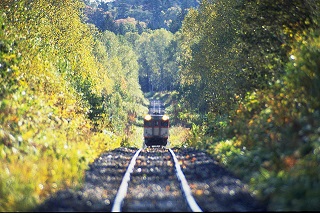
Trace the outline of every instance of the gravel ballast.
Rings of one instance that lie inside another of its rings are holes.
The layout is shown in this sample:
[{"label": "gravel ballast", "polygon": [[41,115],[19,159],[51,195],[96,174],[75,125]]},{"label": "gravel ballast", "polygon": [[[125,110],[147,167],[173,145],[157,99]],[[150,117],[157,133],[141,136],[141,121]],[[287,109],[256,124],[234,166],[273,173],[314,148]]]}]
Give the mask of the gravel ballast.
[{"label": "gravel ballast", "polygon": [[[247,185],[237,178],[229,171],[220,166],[213,158],[203,151],[190,148],[173,148],[174,151],[194,197],[197,203],[204,212],[223,211],[266,211],[266,207],[262,204],[250,194]],[[180,189],[180,181],[176,178],[174,164],[170,154],[167,149],[161,148],[147,148],[142,150],[138,157],[130,179],[128,190],[122,207],[122,211],[126,212],[180,212],[191,211],[188,206]],[[138,149],[136,148],[119,148],[104,153],[94,161],[86,172],[83,187],[77,190],[71,189],[60,191],[50,197],[33,211],[37,212],[60,211],[85,211],[89,212],[98,211],[105,211],[110,212],[118,189],[131,159]]]}]

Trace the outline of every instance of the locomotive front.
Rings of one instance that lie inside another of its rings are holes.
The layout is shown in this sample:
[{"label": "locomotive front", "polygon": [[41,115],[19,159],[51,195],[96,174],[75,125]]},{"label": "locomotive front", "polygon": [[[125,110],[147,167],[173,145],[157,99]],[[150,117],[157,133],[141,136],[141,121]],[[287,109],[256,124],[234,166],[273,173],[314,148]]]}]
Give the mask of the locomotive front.
[{"label": "locomotive front", "polygon": [[149,114],[145,116],[144,121],[144,142],[146,146],[166,146],[168,142],[169,132],[169,118],[168,116],[164,114],[164,108],[162,103],[158,101],[152,101],[150,105],[149,112]]}]

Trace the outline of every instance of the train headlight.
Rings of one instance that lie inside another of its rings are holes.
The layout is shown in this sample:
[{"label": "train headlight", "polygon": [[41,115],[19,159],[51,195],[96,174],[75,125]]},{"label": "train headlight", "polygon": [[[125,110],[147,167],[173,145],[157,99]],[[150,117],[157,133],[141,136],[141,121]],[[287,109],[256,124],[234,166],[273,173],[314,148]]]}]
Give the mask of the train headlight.
[{"label": "train headlight", "polygon": [[152,120],[151,119],[151,115],[147,114],[149,115],[146,115],[144,119],[148,121]]},{"label": "train headlight", "polygon": [[169,119],[169,117],[167,115],[163,115],[162,120],[164,120],[165,121]]}]

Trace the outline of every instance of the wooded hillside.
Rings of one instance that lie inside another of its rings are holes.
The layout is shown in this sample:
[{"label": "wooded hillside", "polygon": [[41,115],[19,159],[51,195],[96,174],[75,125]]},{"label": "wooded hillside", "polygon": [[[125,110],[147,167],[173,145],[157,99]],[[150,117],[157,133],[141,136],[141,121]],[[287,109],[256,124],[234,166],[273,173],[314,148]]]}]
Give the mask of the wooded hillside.
[{"label": "wooded hillside", "polygon": [[206,151],[216,158],[220,164],[231,170],[250,185],[250,190],[269,204],[268,210],[318,210],[320,201],[319,186],[320,161],[319,157],[320,143],[320,1],[310,0],[278,0],[262,1],[228,0],[178,1],[116,1],[108,3],[95,4],[78,0],[2,0],[0,7],[0,211],[22,211],[31,209],[57,190],[81,186],[83,174],[89,163],[105,151],[121,146],[142,146],[142,141],[136,131],[141,124],[148,102],[145,97],[166,98],[166,106],[172,122],[172,136],[177,146],[195,147]]},{"label": "wooded hillside", "polygon": [[51,194],[60,189],[67,187],[77,187],[81,182],[83,172],[91,162],[103,152],[121,145],[132,131],[132,124],[137,124],[137,118],[145,113],[147,103],[143,96],[138,80],[138,64],[136,55],[126,41],[117,37],[114,33],[107,31],[102,33],[95,28],[84,23],[81,19],[81,12],[85,5],[80,1],[74,0],[49,1],[45,0],[29,1],[19,1],[9,0],[0,2],[1,15],[0,20],[0,70],[1,74],[0,101],[0,211],[24,211],[31,208]]},{"label": "wooded hillside", "polygon": [[94,24],[99,29],[103,31],[108,30],[120,34],[124,34],[127,32],[138,32],[140,33],[149,29],[153,30],[162,28],[174,33],[178,31],[182,25],[182,21],[187,13],[189,8],[194,8],[198,7],[200,0],[156,0],[150,1],[146,0],[140,1],[142,0],[116,0],[114,1],[105,2],[91,1],[85,1],[88,6],[86,8],[87,21]]},{"label": "wooded hillside", "polygon": [[217,1],[203,0],[198,10],[191,10],[184,20],[181,32],[180,49],[181,78],[180,103],[180,115],[190,124],[193,137],[190,143],[199,148],[206,149],[230,169],[251,183],[252,189],[269,203],[269,210],[319,210],[319,191],[315,188],[319,186],[320,110],[320,39],[319,35],[320,13],[320,1],[243,1],[231,0]]}]

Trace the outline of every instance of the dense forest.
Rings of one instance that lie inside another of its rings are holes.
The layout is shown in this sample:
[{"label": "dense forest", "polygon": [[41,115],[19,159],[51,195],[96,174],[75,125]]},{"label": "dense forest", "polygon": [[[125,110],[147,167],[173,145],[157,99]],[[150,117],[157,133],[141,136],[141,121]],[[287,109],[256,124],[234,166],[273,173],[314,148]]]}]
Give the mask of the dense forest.
[{"label": "dense forest", "polygon": [[153,30],[162,28],[168,30],[173,33],[177,32],[180,28],[183,20],[189,8],[196,8],[199,4],[199,0],[155,0],[151,1],[145,0],[127,0],[105,1],[95,1],[85,0],[86,6],[85,12],[88,23],[92,23],[99,29],[103,31],[108,30],[118,34],[124,34],[130,31],[142,33],[141,32],[149,30]]},{"label": "dense forest", "polygon": [[172,122],[171,135],[172,145],[196,148],[206,150],[223,165],[248,183],[251,191],[268,204],[268,211],[320,210],[320,156],[320,1],[316,0],[252,0],[212,0],[192,1],[181,0],[133,1],[29,0],[2,0],[0,4],[0,163],[0,211],[29,211],[59,189],[81,186],[83,175],[89,164],[103,152],[122,146],[142,146],[142,137],[139,133],[142,117],[147,111],[148,97],[164,99]]}]

